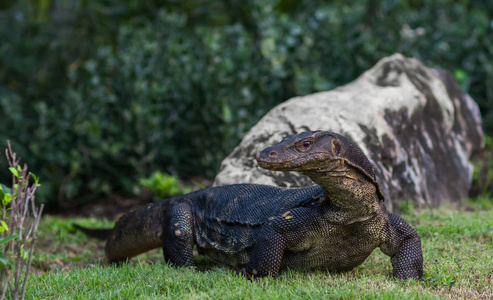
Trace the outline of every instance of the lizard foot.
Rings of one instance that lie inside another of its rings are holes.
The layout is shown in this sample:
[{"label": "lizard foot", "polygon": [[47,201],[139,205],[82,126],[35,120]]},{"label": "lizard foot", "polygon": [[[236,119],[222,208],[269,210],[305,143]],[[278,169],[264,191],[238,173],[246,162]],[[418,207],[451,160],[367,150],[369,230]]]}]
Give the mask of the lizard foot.
[{"label": "lizard foot", "polygon": [[242,277],[243,277],[250,281],[258,280],[258,279],[262,277],[260,277],[253,274],[252,274],[244,269],[240,269],[242,270],[236,271],[236,275]]}]

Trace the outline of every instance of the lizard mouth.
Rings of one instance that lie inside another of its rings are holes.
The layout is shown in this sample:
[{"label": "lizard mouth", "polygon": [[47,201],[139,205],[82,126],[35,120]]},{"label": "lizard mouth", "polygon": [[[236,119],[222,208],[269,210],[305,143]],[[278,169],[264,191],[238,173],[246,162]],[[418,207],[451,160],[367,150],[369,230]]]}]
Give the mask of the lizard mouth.
[{"label": "lizard mouth", "polygon": [[[259,166],[265,169],[276,171],[309,171],[323,169],[324,167],[323,161],[319,161],[317,162],[314,158],[310,163],[309,157],[320,155],[322,157],[327,154],[324,152],[314,152],[307,154],[298,156],[294,158],[287,160],[280,160],[276,152],[265,153],[262,151],[256,159],[259,164]],[[331,161],[332,159],[328,160]]]}]

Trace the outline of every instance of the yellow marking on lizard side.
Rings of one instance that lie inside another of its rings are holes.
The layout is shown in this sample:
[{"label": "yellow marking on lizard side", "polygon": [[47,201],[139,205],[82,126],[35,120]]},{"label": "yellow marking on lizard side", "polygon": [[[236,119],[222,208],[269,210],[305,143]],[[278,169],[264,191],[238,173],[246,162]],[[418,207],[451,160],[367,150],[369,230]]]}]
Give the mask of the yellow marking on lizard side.
[{"label": "yellow marking on lizard side", "polygon": [[345,162],[344,158],[342,158],[340,164],[341,167],[343,167]]},{"label": "yellow marking on lizard side", "polygon": [[286,216],[285,219],[288,220],[293,218],[293,216]]}]

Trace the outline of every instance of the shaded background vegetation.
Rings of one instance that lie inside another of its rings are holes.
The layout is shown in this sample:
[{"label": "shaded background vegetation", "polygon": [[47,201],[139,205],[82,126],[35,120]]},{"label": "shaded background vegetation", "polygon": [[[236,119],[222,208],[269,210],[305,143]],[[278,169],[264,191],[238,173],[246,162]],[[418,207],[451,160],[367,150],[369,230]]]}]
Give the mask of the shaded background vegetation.
[{"label": "shaded background vegetation", "polygon": [[[20,0],[0,2],[0,148],[5,148],[6,140],[11,140],[14,149],[42,180],[39,198],[53,206],[85,202],[108,193],[138,193],[138,180],[158,170],[186,178],[196,175],[212,178],[218,170],[221,161],[260,117],[275,105],[291,97],[333,88],[351,81],[382,58],[396,52],[422,60],[426,65],[445,68],[453,72],[463,88],[480,104],[486,133],[493,134],[493,5],[487,1],[425,0],[382,1],[370,0],[341,1],[277,0],[174,0],[167,1],[112,0]],[[0,163],[0,182],[10,182],[6,164]]]}]

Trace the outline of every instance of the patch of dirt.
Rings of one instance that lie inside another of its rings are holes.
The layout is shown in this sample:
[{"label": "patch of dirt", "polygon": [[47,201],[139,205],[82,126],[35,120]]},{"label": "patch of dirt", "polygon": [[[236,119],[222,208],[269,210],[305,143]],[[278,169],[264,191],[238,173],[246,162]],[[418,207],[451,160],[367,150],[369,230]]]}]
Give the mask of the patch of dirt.
[{"label": "patch of dirt", "polygon": [[80,217],[94,217],[100,219],[116,220],[124,214],[134,209],[145,205],[152,202],[152,197],[149,195],[145,195],[137,197],[127,198],[117,194],[114,194],[109,196],[83,205],[65,209],[62,209],[55,211],[49,213],[69,218],[77,216]]},{"label": "patch of dirt", "polygon": [[[92,201],[84,204],[68,208],[59,208],[51,209],[46,213],[70,218],[76,216],[83,217],[92,217],[111,220],[116,220],[124,214],[134,209],[145,205],[154,201],[151,194],[145,191],[142,195],[134,197],[128,197],[115,193]],[[204,188],[212,187],[213,181],[202,177],[192,177],[191,179],[182,182],[183,186],[190,187],[195,191]]]}]

